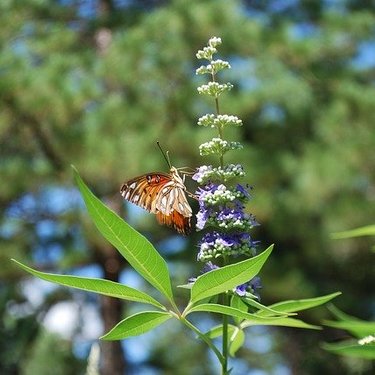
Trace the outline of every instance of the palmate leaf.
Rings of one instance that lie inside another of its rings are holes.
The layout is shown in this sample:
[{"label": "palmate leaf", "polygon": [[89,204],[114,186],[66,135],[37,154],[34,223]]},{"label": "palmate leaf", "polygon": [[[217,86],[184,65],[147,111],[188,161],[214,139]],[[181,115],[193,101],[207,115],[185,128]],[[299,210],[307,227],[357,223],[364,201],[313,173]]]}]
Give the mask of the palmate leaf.
[{"label": "palmate leaf", "polygon": [[130,316],[120,322],[113,328],[107,333],[101,337],[101,339],[108,340],[121,340],[133,336],[137,336],[147,332],[163,323],[168,319],[172,318],[172,315],[166,312],[154,311],[145,311]]},{"label": "palmate leaf", "polygon": [[222,293],[248,281],[258,274],[263,265],[272,251],[273,244],[262,253],[250,259],[210,271],[198,277],[191,289],[191,296],[190,303],[192,304],[205,298]]},{"label": "palmate leaf", "polygon": [[37,271],[13,259],[14,262],[26,271],[39,278],[47,281],[74,288],[117,298],[149,304],[153,305],[164,310],[164,306],[147,294],[122,284],[107,280],[102,279],[82,277],[67,275],[54,274]]},{"label": "palmate leaf", "polygon": [[325,342],[322,346],[324,349],[336,354],[341,355],[371,360],[375,360],[375,343],[363,345],[358,344],[355,340],[351,342],[330,344],[326,343]]},{"label": "palmate leaf", "polygon": [[130,226],[114,212],[107,207],[90,191],[81,178],[77,170],[73,166],[76,182],[79,187],[89,213],[97,228],[101,233],[124,257],[135,270],[145,279],[169,299],[173,304],[173,297],[167,264],[154,247],[146,238]]}]

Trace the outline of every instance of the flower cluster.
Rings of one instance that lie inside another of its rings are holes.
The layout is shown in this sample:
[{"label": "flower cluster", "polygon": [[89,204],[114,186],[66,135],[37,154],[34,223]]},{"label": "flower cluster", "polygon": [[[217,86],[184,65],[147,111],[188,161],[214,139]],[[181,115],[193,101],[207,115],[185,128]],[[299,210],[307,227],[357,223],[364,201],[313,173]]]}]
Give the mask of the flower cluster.
[{"label": "flower cluster", "polygon": [[[220,267],[215,263],[219,262],[223,265],[229,264],[231,258],[246,257],[251,257],[255,255],[257,242],[253,240],[249,233],[252,228],[258,224],[253,216],[245,211],[246,203],[251,199],[250,188],[234,181],[246,175],[241,164],[224,164],[223,157],[229,151],[242,149],[240,142],[228,141],[223,138],[223,130],[229,126],[242,126],[242,121],[235,115],[219,114],[219,105],[218,98],[223,92],[228,91],[234,86],[230,83],[220,84],[215,76],[220,70],[230,68],[229,63],[220,59],[214,60],[213,56],[217,51],[216,47],[221,44],[221,39],[214,37],[209,40],[207,47],[197,53],[197,58],[208,60],[208,64],[197,68],[196,74],[210,74],[213,80],[199,87],[198,92],[212,97],[216,104],[217,114],[207,114],[199,118],[198,125],[218,129],[218,136],[203,144],[199,147],[200,155],[218,155],[221,164],[216,167],[209,165],[204,165],[198,168],[193,178],[200,185],[196,194],[198,198],[200,208],[197,214],[197,231],[205,231],[199,243],[198,260],[206,263],[202,272],[207,272]],[[260,298],[257,291],[260,287],[260,278],[256,278],[236,287],[233,292],[240,296],[250,296]]]},{"label": "flower cluster", "polygon": [[[250,200],[251,196],[249,192],[250,188],[239,184],[233,186],[214,183],[209,181],[206,174],[211,174],[212,168],[205,168],[203,173],[202,166],[192,178],[198,181],[207,181],[198,189],[197,193],[200,209],[197,215],[197,230],[210,229],[203,237],[199,244],[199,249],[198,260],[203,261],[207,261],[221,257],[226,258],[229,256],[237,257],[241,255],[250,256],[255,255],[256,242],[253,241],[248,233],[254,226],[258,225],[253,215],[246,213],[244,204]],[[226,178],[234,178],[237,174],[233,172]]]},{"label": "flower cluster", "polygon": [[204,85],[202,85],[197,89],[199,94],[205,94],[216,97],[216,98],[220,96],[223,92],[231,90],[233,87],[233,85],[229,83],[220,84],[216,82],[209,82],[208,84]]},{"label": "flower cluster", "polygon": [[238,142],[229,142],[220,138],[213,138],[211,141],[204,143],[199,147],[200,155],[202,156],[212,154],[224,155],[227,151],[238,149],[242,149],[243,146]]},{"label": "flower cluster", "polygon": [[367,336],[359,340],[358,339],[358,344],[361,345],[367,345],[375,342],[375,335],[370,335],[368,336]]},{"label": "flower cluster", "polygon": [[262,288],[261,279],[257,276],[253,278],[253,279],[246,283],[240,285],[235,288],[235,292],[240,296],[254,296],[259,300],[260,300],[260,296],[258,290]]},{"label": "flower cluster", "polygon": [[199,118],[198,123],[198,125],[203,126],[209,126],[213,128],[228,126],[242,126],[242,120],[240,119],[236,116],[232,115],[222,115],[206,114]]},{"label": "flower cluster", "polygon": [[208,166],[204,165],[199,167],[197,171],[193,177],[199,184],[206,184],[210,182],[218,182],[222,181],[225,182],[236,177],[242,177],[246,175],[241,164],[228,164],[227,166],[221,167],[214,167],[210,165]]}]

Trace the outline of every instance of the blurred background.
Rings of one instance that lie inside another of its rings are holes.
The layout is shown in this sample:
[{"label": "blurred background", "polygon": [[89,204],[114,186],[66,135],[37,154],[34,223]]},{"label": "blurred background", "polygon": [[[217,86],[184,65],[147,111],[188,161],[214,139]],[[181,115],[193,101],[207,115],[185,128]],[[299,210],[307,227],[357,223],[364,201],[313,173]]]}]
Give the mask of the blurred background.
[{"label": "blurred background", "polygon": [[[262,302],[266,305],[286,299],[309,298],[342,290],[343,295],[334,301],[339,308],[362,319],[375,319],[375,282],[373,240],[366,238],[331,241],[330,233],[375,223],[375,11],[375,2],[363,0],[250,0],[246,1],[120,0],[8,0],[0,2],[0,210],[0,315],[0,374],[84,374],[91,346],[101,334],[140,306],[52,285],[31,278],[9,261],[11,257],[44,271],[108,278],[147,291],[149,286],[137,277],[111,246],[102,239],[90,221],[73,180],[70,164],[74,164],[94,193],[151,240],[168,261],[174,285],[183,284],[189,277],[198,275],[202,266],[196,262],[198,233],[184,238],[157,224],[154,216],[123,202],[118,190],[124,180],[151,171],[169,170],[155,143],[158,139],[169,152],[174,166],[196,167],[211,160],[199,158],[198,145],[216,134],[196,125],[197,118],[215,107],[195,92],[201,78],[194,75],[199,64],[194,55],[214,35],[224,40],[217,56],[230,62],[233,68],[220,77],[236,86],[221,100],[221,112],[240,116],[245,126],[226,133],[227,139],[242,141],[245,150],[226,157],[227,162],[242,162],[247,172],[246,182],[254,186],[254,198],[247,208],[262,225],[251,233],[260,242],[260,251],[275,242],[275,250],[262,271]],[[321,349],[321,343],[338,341],[346,334],[326,327],[320,331],[256,327],[248,330],[246,345],[239,351],[233,374],[373,374],[374,368],[370,361],[336,356]],[[101,373],[105,375],[135,374],[148,375],[160,374],[203,375],[217,373],[215,360],[203,344],[178,324],[168,322],[156,331],[128,341],[101,343]],[[301,314],[303,320],[316,325],[331,317],[325,306]],[[199,327],[208,327],[215,322],[206,316],[196,317]],[[186,290],[176,290],[182,305],[187,298]],[[191,192],[196,188],[193,182],[187,182]]]}]

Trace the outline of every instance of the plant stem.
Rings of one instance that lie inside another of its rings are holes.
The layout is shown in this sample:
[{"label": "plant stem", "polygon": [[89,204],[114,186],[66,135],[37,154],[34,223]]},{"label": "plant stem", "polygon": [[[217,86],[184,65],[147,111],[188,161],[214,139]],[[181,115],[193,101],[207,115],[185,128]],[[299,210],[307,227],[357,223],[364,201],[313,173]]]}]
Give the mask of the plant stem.
[{"label": "plant stem", "polygon": [[[228,316],[225,314],[223,314],[222,321],[223,330],[222,333],[222,355],[224,359],[223,363],[222,364],[222,375],[226,375],[228,370],[227,368],[228,362]],[[228,305],[228,297],[227,293],[223,293],[222,298],[223,296],[223,305],[226,306]]]},{"label": "plant stem", "polygon": [[[219,101],[218,97],[216,95],[215,99],[215,103],[216,115],[218,115],[220,114]],[[222,127],[218,125],[217,130],[218,128],[219,138],[223,139],[223,134]],[[224,167],[224,163],[223,156],[222,154],[220,157],[220,165],[222,169]],[[216,82],[215,74],[213,72],[211,76],[212,78],[212,82]]]},{"label": "plant stem", "polygon": [[[223,358],[222,367],[222,375],[227,375],[228,371],[228,316],[223,313],[222,322],[222,354]],[[216,115],[220,115],[219,99],[216,95],[215,99],[215,103]],[[227,293],[222,293],[222,302],[224,306],[228,306],[228,297]],[[218,125],[217,127],[220,139],[223,139],[223,131],[222,126]],[[220,164],[221,168],[224,168],[224,162],[223,155],[220,155]],[[214,72],[212,74],[212,82],[216,81]],[[226,262],[226,259],[224,259],[224,266]]]},{"label": "plant stem", "polygon": [[223,367],[226,362],[226,360],[217,348],[213,343],[211,339],[209,338],[196,327],[189,321],[185,318],[185,317],[181,316],[179,318],[181,322],[191,329],[207,344],[217,357]]}]

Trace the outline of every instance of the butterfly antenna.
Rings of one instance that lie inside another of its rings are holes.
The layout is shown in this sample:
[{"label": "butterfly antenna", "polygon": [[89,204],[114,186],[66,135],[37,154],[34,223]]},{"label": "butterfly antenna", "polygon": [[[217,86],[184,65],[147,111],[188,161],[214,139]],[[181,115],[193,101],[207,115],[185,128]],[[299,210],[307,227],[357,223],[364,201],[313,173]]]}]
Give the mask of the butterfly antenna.
[{"label": "butterfly antenna", "polygon": [[164,152],[164,151],[160,145],[159,141],[156,142],[160,150],[167,163],[170,169],[171,168],[172,168],[169,156],[169,151]]}]

